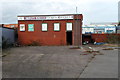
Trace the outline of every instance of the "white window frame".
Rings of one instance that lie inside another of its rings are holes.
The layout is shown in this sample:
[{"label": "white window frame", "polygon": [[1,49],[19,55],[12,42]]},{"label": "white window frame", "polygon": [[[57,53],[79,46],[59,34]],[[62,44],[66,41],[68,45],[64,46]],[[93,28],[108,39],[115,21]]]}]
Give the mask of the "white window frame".
[{"label": "white window frame", "polygon": [[[66,23],[66,31],[72,31],[73,24],[70,22],[68,23]],[[70,28],[70,26],[71,26],[71,27]]]},{"label": "white window frame", "polygon": [[[25,31],[25,24],[20,24],[20,31]],[[24,28],[21,28],[22,27]]]},{"label": "white window frame", "polygon": [[46,23],[42,23],[42,31],[48,31],[48,24]]},{"label": "white window frame", "polygon": [[54,23],[54,31],[60,31],[60,23]]}]

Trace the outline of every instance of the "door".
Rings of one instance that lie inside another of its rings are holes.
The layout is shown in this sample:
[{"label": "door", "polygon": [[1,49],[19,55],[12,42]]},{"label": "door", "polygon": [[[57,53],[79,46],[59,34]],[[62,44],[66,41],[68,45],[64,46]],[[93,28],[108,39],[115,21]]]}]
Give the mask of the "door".
[{"label": "door", "polygon": [[67,23],[66,26],[66,39],[67,45],[72,45],[72,23]]},{"label": "door", "polygon": [[67,37],[66,41],[67,39],[67,45],[72,45],[72,31],[67,31],[66,34],[66,39]]}]

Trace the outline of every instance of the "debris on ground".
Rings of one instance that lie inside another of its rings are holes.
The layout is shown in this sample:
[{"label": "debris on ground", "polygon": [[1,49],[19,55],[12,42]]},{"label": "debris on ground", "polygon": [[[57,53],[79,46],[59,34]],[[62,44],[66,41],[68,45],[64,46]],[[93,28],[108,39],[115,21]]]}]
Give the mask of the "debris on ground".
[{"label": "debris on ground", "polygon": [[95,53],[92,55],[105,55],[102,53]]},{"label": "debris on ground", "polygon": [[90,57],[93,58],[95,58],[95,56]]},{"label": "debris on ground", "polygon": [[5,57],[10,54],[10,50],[9,52],[10,49],[5,49],[7,50],[2,50],[2,55],[0,56]]},{"label": "debris on ground", "polygon": [[86,53],[84,54],[79,54],[82,55],[89,55]]},{"label": "debris on ground", "polygon": [[88,48],[84,48],[84,52],[83,50],[84,54],[79,54],[82,55],[87,55],[92,54],[93,56],[98,55],[103,55],[103,53],[102,53],[98,50],[95,49],[91,47],[86,47]]},{"label": "debris on ground", "polygon": [[68,49],[80,49],[80,47],[78,46],[73,46]]},{"label": "debris on ground", "polygon": [[2,57],[8,56],[6,55],[2,55]]},{"label": "debris on ground", "polygon": [[107,43],[101,42],[97,43],[93,43],[96,45],[102,45]]},{"label": "debris on ground", "polygon": [[102,50],[115,50],[112,48],[105,48]]},{"label": "debris on ground", "polygon": [[95,50],[97,51],[91,50],[85,52],[92,53],[99,53],[99,51]]},{"label": "debris on ground", "polygon": [[91,53],[99,53],[99,51],[92,48],[93,47],[89,47],[88,46],[89,50],[86,50],[86,52]]},{"label": "debris on ground", "polygon": [[104,46],[114,47],[118,47],[120,45],[116,44],[104,44]]}]

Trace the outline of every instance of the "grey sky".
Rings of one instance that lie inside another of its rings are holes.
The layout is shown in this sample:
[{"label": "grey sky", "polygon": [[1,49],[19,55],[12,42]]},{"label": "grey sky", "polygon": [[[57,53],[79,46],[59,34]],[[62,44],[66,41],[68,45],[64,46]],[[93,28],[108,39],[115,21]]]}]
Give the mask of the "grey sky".
[{"label": "grey sky", "polygon": [[2,4],[1,7],[0,11],[2,12],[2,15],[1,14],[0,16],[2,16],[2,24],[3,23],[17,23],[17,15],[38,14],[40,15],[41,14],[74,14],[76,10],[75,9],[77,5],[78,9],[78,13],[83,14],[84,19],[83,23],[86,24],[90,24],[92,22],[117,22],[118,20],[118,4],[119,0],[9,0],[9,3],[8,0],[4,0],[0,3]]}]

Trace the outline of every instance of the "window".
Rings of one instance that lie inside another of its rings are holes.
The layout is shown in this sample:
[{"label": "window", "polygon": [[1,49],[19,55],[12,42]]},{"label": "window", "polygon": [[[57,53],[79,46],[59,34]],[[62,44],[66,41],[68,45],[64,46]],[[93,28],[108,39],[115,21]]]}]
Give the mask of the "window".
[{"label": "window", "polygon": [[20,31],[25,31],[25,24],[20,24]]},{"label": "window", "polygon": [[60,31],[60,23],[54,23],[54,31]]},{"label": "window", "polygon": [[67,23],[66,31],[67,30],[68,31],[72,31],[72,23]]},{"label": "window", "polygon": [[112,30],[107,30],[107,33],[114,33],[114,31]]},{"label": "window", "polygon": [[34,31],[34,24],[28,24],[28,31]]},{"label": "window", "polygon": [[47,31],[47,23],[42,23],[42,31]]}]

